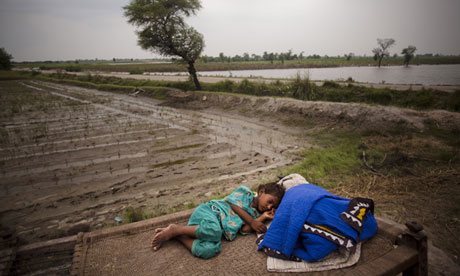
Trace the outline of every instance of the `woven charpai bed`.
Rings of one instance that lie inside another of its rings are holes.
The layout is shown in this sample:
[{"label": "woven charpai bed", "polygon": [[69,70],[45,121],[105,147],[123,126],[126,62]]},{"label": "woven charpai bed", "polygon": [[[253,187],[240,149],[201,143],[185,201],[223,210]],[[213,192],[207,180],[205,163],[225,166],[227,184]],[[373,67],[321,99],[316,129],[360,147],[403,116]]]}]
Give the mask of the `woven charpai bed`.
[{"label": "woven charpai bed", "polygon": [[[72,269],[72,275],[267,275],[267,256],[263,253],[257,251],[256,234],[239,236],[232,242],[223,242],[221,253],[212,259],[205,260],[194,257],[188,250],[176,241],[165,242],[159,251],[154,252],[150,246],[155,228],[166,226],[171,223],[186,224],[192,210],[174,214],[149,220],[100,231],[79,234],[75,248]],[[348,268],[318,272],[314,272],[314,275],[342,275],[346,274],[355,275],[394,275],[418,264],[420,259],[420,252],[415,249],[406,245],[395,246],[402,230],[379,220],[379,230],[378,234],[362,245],[361,256],[357,264]],[[270,275],[313,275],[313,273],[274,273],[270,272]]]}]

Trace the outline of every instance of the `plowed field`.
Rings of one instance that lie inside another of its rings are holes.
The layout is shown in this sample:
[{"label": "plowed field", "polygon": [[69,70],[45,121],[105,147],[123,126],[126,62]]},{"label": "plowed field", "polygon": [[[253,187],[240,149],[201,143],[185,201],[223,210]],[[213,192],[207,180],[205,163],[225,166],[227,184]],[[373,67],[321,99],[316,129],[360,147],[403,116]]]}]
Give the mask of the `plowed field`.
[{"label": "plowed field", "polygon": [[239,118],[167,107],[154,100],[54,84],[33,82],[10,82],[1,87],[2,100],[5,104],[1,120],[2,127],[0,197],[1,223],[17,229],[19,236],[26,240],[46,239],[69,234],[84,229],[93,229],[114,225],[116,216],[124,219],[123,214],[128,207],[141,208],[146,215],[157,215],[183,209],[232,190],[239,185],[251,186],[262,183],[262,172],[282,166],[290,162],[286,154],[290,149],[294,149],[299,141],[287,133]]}]

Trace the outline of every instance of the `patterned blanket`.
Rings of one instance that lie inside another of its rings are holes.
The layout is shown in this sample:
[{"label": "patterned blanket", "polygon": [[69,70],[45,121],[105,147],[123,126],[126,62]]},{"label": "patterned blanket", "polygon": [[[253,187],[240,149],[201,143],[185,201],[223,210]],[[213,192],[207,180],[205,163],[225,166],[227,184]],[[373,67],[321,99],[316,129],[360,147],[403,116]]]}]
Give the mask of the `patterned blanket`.
[{"label": "patterned blanket", "polygon": [[259,239],[259,250],[263,250],[270,256],[283,259],[299,261],[304,260],[311,262],[317,261],[323,258],[340,247],[352,252],[356,249],[356,244],[375,235],[377,231],[377,223],[373,215],[373,200],[358,198],[352,200],[334,195],[322,188],[311,184],[302,184],[287,190],[277,211],[273,221],[266,234]]}]

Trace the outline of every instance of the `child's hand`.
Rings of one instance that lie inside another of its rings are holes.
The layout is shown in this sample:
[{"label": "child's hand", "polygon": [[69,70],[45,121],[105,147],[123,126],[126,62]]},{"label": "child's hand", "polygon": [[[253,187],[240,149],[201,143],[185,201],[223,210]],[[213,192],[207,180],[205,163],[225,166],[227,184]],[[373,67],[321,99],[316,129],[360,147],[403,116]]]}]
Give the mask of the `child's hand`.
[{"label": "child's hand", "polygon": [[251,221],[250,226],[252,229],[258,233],[264,233],[268,230],[267,229],[264,223],[258,220],[255,219]]},{"label": "child's hand", "polygon": [[266,219],[270,219],[271,221],[274,217],[276,211],[277,210],[273,208],[273,209],[270,210],[263,213],[263,215],[265,218]]}]

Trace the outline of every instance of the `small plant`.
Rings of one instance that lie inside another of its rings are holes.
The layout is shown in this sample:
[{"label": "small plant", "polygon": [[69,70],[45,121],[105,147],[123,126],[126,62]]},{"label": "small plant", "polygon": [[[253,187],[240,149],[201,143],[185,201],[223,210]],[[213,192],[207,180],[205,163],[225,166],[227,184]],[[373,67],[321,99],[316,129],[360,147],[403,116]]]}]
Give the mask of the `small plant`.
[{"label": "small plant", "polygon": [[324,81],[323,85],[322,85],[323,87],[334,88],[339,88],[340,86],[340,84],[334,81],[329,80],[325,80],[327,81]]},{"label": "small plant", "polygon": [[296,77],[291,83],[293,94],[292,94],[294,98],[305,100],[312,100],[316,99],[316,87],[310,80],[308,74],[304,75],[304,77],[301,76],[300,73],[297,73]]},{"label": "small plant", "polygon": [[66,66],[65,69],[65,71],[70,72],[81,72],[82,70],[83,69],[79,66],[73,65],[69,65],[71,66]]},{"label": "small plant", "polygon": [[144,220],[152,217],[152,214],[149,213],[145,211],[140,208],[128,207],[124,212],[125,221],[126,223],[130,223]]},{"label": "small plant", "polygon": [[144,74],[144,71],[138,68],[135,68],[129,71],[130,76],[131,75],[140,75]]}]

